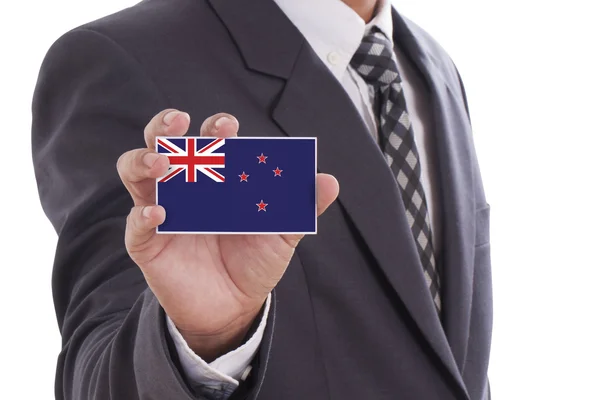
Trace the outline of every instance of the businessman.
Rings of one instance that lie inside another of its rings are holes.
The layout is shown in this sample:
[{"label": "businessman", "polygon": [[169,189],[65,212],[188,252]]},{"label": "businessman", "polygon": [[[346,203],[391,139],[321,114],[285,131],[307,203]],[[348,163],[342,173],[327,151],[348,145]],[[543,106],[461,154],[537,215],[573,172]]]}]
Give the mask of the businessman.
[{"label": "businessman", "polygon": [[[491,398],[487,377],[492,325],[492,299],[488,209],[474,148],[466,98],[460,76],[450,58],[428,34],[400,14],[385,0],[146,0],[133,7],[68,32],[52,46],[43,62],[33,100],[33,159],[43,208],[59,234],[52,281],[55,307],[63,341],[56,375],[56,399],[101,400],[255,399],[264,400],[442,399],[483,400]],[[166,172],[169,160],[152,149],[157,135],[180,136],[185,134],[211,136],[318,137],[317,209],[320,216],[318,235],[155,235],[155,228],[165,220],[165,210],[155,204],[155,179]]]}]

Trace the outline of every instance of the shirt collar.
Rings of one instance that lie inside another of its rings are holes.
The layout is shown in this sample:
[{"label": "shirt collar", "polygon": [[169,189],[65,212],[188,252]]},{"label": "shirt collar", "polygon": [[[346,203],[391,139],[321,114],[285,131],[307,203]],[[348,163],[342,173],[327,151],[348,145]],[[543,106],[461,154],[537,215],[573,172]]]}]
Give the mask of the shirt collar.
[{"label": "shirt collar", "polygon": [[379,9],[375,17],[367,24],[348,6],[341,0],[274,0],[309,43],[317,55],[340,82],[354,54],[358,48],[365,34],[376,25],[391,41],[393,37],[392,7],[390,0],[380,0]]}]

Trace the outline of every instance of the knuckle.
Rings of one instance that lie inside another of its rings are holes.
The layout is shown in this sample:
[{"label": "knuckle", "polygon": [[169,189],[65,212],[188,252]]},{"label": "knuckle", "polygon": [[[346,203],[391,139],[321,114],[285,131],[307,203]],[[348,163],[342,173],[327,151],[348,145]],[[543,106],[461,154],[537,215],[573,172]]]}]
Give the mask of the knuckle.
[{"label": "knuckle", "polygon": [[127,214],[126,223],[127,227],[128,227],[133,229],[135,226],[135,219],[134,215],[136,211],[137,207],[133,207],[130,211],[128,215]]},{"label": "knuckle", "polygon": [[152,151],[148,149],[138,149],[133,151],[132,160],[131,159],[131,164],[133,168],[139,168],[143,163],[143,159],[146,154]]},{"label": "knuckle", "polygon": [[157,131],[159,131],[162,126],[162,122],[165,115],[174,109],[165,109],[160,112],[153,117],[149,122],[144,129],[144,134],[146,137],[156,135]]},{"label": "knuckle", "polygon": [[131,150],[125,153],[120,156],[117,162],[117,167],[119,174],[123,179],[125,177],[129,179],[134,175],[139,166],[142,162],[142,158],[145,153],[144,149],[137,149],[135,150]]},{"label": "knuckle", "polygon": [[159,126],[159,124],[157,120],[153,119],[144,129],[144,134],[145,138],[150,138],[157,135],[157,131]]},{"label": "knuckle", "polygon": [[153,147],[154,137],[164,135],[168,128],[164,121],[165,116],[173,111],[180,112],[179,110],[173,108],[169,108],[163,110],[154,116],[146,126],[144,129],[144,137],[146,142],[149,147]]},{"label": "knuckle", "polygon": [[132,234],[136,234],[143,229],[141,222],[141,215],[142,209],[138,206],[134,206],[131,210],[127,218],[126,222]]},{"label": "knuckle", "polygon": [[147,257],[146,253],[149,247],[149,238],[144,239],[146,233],[147,233],[142,220],[142,212],[144,207],[138,206],[134,206],[131,210],[126,219],[126,225],[125,246],[130,257],[139,265],[144,263]]},{"label": "knuckle", "polygon": [[203,121],[203,122],[201,126],[201,132],[207,132],[211,130],[214,123],[214,116],[212,116],[207,118]]}]

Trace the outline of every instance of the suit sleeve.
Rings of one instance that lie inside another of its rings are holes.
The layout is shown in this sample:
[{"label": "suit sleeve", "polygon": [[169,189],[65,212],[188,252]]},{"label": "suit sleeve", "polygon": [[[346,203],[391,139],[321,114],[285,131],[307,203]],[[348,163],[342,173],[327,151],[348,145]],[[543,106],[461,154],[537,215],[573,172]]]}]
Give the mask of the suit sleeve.
[{"label": "suit sleeve", "polygon": [[150,78],[136,61],[110,39],[94,31],[77,29],[60,38],[50,49],[42,65],[33,100],[32,144],[34,165],[42,207],[59,235],[52,277],[53,297],[63,345],[58,361],[56,380],[56,398],[85,400],[133,399],[196,399],[180,371],[170,338],[166,334],[165,315],[156,298],[148,288],[141,272],[129,257],[124,246],[125,218],[133,204],[116,172],[116,160],[127,150],[144,147],[143,129],[152,116],[169,105]]},{"label": "suit sleeve", "polygon": [[258,326],[249,333],[249,338],[239,347],[219,357],[210,363],[208,363],[200,357],[189,347],[171,319],[167,317],[167,327],[174,344],[182,369],[189,380],[195,387],[220,390],[228,397],[238,388],[239,382],[245,380],[253,368],[251,364],[262,342],[269,312],[271,300],[271,294],[269,294],[262,312],[257,317]]}]

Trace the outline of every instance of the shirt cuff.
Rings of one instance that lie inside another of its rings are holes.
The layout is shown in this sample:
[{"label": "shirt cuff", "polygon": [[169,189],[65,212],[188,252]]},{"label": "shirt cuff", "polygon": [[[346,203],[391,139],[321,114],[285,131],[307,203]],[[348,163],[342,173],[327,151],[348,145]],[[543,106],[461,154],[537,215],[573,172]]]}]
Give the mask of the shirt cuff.
[{"label": "shirt cuff", "polygon": [[240,379],[244,380],[249,372],[250,364],[258,349],[262,340],[266,324],[271,301],[271,294],[268,294],[261,321],[255,332],[249,340],[238,348],[221,356],[212,362],[208,364],[190,348],[171,319],[166,315],[167,327],[175,345],[183,370],[190,382],[195,386],[204,386],[225,391],[231,391],[238,387]]}]

